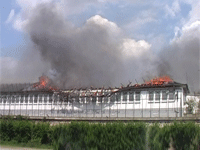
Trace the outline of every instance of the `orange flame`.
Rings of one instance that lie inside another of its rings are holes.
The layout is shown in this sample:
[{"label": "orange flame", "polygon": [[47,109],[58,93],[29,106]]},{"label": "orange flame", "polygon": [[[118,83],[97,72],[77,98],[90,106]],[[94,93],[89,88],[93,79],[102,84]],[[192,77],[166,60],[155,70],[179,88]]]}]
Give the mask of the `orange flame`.
[{"label": "orange flame", "polygon": [[59,89],[57,87],[53,87],[49,85],[50,81],[50,79],[46,76],[41,76],[39,79],[39,83],[37,83],[34,85],[32,86],[38,89],[45,89],[43,88],[48,89],[53,91],[54,89],[54,91]]},{"label": "orange flame", "polygon": [[163,76],[161,77],[157,77],[149,81],[146,81],[145,84],[154,85],[161,85],[165,83],[173,82],[173,80],[168,76]]}]

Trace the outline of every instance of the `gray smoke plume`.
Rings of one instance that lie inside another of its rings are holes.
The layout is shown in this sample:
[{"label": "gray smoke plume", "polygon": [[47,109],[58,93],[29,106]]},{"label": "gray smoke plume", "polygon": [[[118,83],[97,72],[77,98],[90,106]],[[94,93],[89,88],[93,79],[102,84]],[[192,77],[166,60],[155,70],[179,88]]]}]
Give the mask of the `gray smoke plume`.
[{"label": "gray smoke plume", "polygon": [[[119,38],[112,35],[104,27],[99,25],[92,22],[87,22],[85,26],[78,29],[73,27],[66,21],[62,15],[55,11],[54,5],[50,4],[38,5],[30,19],[29,18],[30,22],[26,25],[26,30],[30,36],[35,45],[35,49],[39,51],[44,61],[49,62],[51,66],[51,72],[48,73],[57,85],[62,88],[94,86],[101,86],[99,85],[111,86],[115,83],[123,69],[120,56],[121,54],[119,43]],[[54,72],[53,77],[50,73]]]},{"label": "gray smoke plume", "polygon": [[61,11],[52,3],[38,4],[34,9],[29,12],[27,24],[26,24],[24,29],[30,38],[32,44],[27,44],[27,53],[22,61],[8,69],[4,67],[1,75],[5,80],[3,81],[18,82],[35,82],[43,73],[51,78],[55,84],[61,88],[88,87],[92,86],[96,87],[107,86],[119,86],[122,82],[125,86],[129,80],[134,83],[136,78],[139,83],[143,82],[143,79],[148,80],[156,76],[169,75],[176,81],[183,83],[188,83],[191,91],[195,91],[200,90],[199,85],[199,64],[199,30],[184,31],[180,38],[174,40],[169,47],[163,49],[159,55],[155,55],[151,50],[151,45],[144,41],[136,41],[125,36],[115,24],[97,15],[88,19],[84,25],[78,28],[73,25],[66,19]]},{"label": "gray smoke plume", "polygon": [[158,73],[161,74],[167,74],[171,76],[175,81],[183,83],[187,83],[191,92],[195,92],[200,91],[200,72],[199,67],[200,69],[200,63],[199,59],[200,55],[199,53],[200,49],[200,43],[199,36],[195,36],[195,32],[199,32],[190,30],[186,33],[188,34],[184,33],[183,34],[180,38],[173,41],[171,45],[160,53],[160,60],[158,63]]}]

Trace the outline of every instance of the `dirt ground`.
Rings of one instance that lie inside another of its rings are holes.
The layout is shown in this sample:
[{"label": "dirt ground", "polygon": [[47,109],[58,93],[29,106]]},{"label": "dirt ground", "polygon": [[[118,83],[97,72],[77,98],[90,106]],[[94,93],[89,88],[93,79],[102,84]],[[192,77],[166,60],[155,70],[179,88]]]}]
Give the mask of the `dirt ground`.
[{"label": "dirt ground", "polygon": [[50,149],[39,149],[33,148],[19,147],[5,146],[1,146],[0,144],[0,150],[52,150]]}]

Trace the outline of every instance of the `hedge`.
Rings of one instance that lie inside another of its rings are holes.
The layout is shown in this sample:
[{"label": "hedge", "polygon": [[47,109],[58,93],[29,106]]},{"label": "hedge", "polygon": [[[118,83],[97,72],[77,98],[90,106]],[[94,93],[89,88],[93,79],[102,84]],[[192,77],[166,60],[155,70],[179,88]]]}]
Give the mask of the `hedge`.
[{"label": "hedge", "polygon": [[192,150],[200,149],[200,129],[199,125],[191,122],[187,123],[177,123],[167,124],[162,127],[161,128],[161,124],[156,124],[150,125],[146,123],[135,122],[126,123],[122,122],[108,123],[105,124],[101,123],[75,122],[68,124],[60,124],[52,126],[47,122],[41,122],[37,123],[32,121],[24,120],[14,120],[12,118],[8,119],[4,119],[0,120],[0,137],[1,141],[7,141],[21,143],[28,143],[29,146],[40,145],[50,145],[54,150],[77,149],[92,149],[96,150],[107,149],[137,149],[144,150],[148,148],[152,150],[160,149],[165,150],[169,149],[170,145],[171,145],[176,149],[184,150],[189,149],[194,149]]},{"label": "hedge", "polygon": [[200,129],[199,125],[196,124],[192,122],[184,123],[177,123],[175,122],[171,127],[170,131],[173,143],[173,147],[176,149],[185,150],[191,149],[189,150],[199,150],[200,148]]},{"label": "hedge", "polygon": [[170,145],[170,136],[171,130],[170,132],[170,127],[169,125],[165,125],[162,127],[159,126],[161,125],[157,123],[150,126],[149,135],[148,142],[149,140],[149,146],[151,150],[156,150],[160,149],[165,150],[169,149]]}]

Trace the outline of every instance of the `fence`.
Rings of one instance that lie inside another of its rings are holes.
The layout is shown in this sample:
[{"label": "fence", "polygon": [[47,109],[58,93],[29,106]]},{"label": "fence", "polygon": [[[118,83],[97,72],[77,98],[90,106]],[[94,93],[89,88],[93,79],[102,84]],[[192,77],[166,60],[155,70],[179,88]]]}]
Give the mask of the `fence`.
[{"label": "fence", "polygon": [[[119,98],[118,94],[112,95],[115,97],[109,96],[90,96],[74,97],[72,96],[64,97],[60,95],[56,95],[52,93],[26,94],[14,94],[10,93],[12,94],[7,94],[1,95],[0,100],[0,115],[19,115],[26,116],[63,117],[71,118],[71,117],[75,118],[86,117],[108,117],[106,118],[115,117],[146,117],[150,118],[155,117],[176,117],[191,116],[188,111],[186,111],[185,107],[181,107],[176,103],[183,100],[180,98],[169,101],[161,100],[153,102],[141,97],[140,101],[128,99],[126,101]],[[200,116],[200,110],[196,110],[195,116]]]}]

